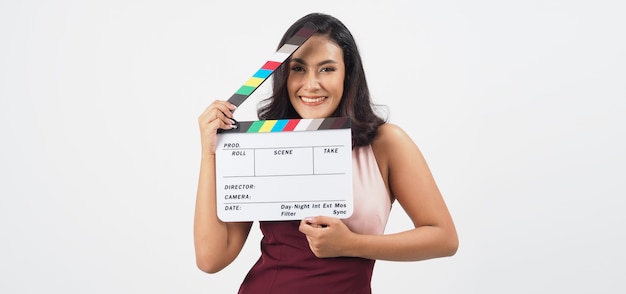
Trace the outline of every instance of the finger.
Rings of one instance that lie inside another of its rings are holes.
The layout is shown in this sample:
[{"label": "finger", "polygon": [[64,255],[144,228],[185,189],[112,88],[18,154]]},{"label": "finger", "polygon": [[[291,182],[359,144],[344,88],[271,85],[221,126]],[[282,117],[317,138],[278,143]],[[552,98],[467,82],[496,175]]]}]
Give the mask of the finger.
[{"label": "finger", "polygon": [[226,101],[216,100],[215,100],[206,108],[200,116],[200,118],[204,119],[205,120],[209,120],[215,117],[211,117],[213,113],[214,115],[216,110],[220,112],[225,116],[229,118],[233,118],[233,114],[237,107],[231,103]]},{"label": "finger", "polygon": [[233,119],[229,118],[220,111],[215,111],[217,112],[214,112],[209,120],[209,123],[213,125],[215,127],[227,130],[232,129],[236,127],[235,122]]},{"label": "finger", "polygon": [[[300,224],[299,229],[300,232],[306,235],[308,235],[311,231],[312,227],[310,225],[306,220],[307,219],[303,219]],[[308,239],[308,236],[307,237]]]},{"label": "finger", "polygon": [[335,218],[329,218],[331,217],[321,216],[316,216],[314,217],[309,217],[305,218],[305,219],[309,225],[316,227],[320,227],[324,228],[329,226]]},{"label": "finger", "polygon": [[216,100],[212,105],[213,106],[221,112],[228,118],[232,118],[234,112],[237,108],[235,105],[227,101]]},{"label": "finger", "polygon": [[[211,124],[216,127],[232,126],[236,123],[232,118],[232,112],[225,107],[225,105],[221,105],[214,103],[206,109],[203,113],[199,118],[199,123],[204,126]],[[228,114],[224,113],[223,109],[227,109],[226,110]]]}]

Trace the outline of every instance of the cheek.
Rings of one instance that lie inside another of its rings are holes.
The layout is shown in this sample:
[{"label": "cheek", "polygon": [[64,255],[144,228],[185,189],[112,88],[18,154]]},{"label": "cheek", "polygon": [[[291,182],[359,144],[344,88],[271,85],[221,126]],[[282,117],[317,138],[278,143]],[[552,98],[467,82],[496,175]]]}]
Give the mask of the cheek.
[{"label": "cheek", "polygon": [[292,98],[294,95],[295,91],[288,85],[287,86],[287,93],[289,98]]},{"label": "cheek", "polygon": [[333,82],[332,88],[336,95],[340,95],[340,97],[343,93],[344,83],[343,79],[335,79]]},{"label": "cheek", "polygon": [[296,81],[294,79],[290,78],[288,78],[287,81],[287,90],[290,96],[294,94],[298,89],[298,85]]}]

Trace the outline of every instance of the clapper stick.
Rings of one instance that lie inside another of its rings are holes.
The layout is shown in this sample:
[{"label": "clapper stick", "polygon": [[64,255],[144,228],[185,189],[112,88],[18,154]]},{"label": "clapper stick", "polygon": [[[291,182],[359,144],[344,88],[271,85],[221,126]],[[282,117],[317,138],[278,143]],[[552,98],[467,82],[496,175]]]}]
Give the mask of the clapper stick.
[{"label": "clapper stick", "polygon": [[270,59],[229,98],[228,101],[238,107],[284,62],[309,38],[319,29],[312,22],[308,22],[289,39],[284,45],[280,47]]}]

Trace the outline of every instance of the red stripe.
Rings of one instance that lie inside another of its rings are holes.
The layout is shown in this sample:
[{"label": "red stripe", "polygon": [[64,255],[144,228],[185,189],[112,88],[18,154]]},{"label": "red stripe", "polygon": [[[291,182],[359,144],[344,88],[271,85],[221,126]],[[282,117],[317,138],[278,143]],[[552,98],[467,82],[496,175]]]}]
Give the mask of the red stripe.
[{"label": "red stripe", "polygon": [[300,121],[300,119],[290,119],[283,129],[283,131],[293,131]]},{"label": "red stripe", "polygon": [[272,71],[279,67],[281,64],[281,62],[269,61],[267,61],[261,68],[263,69],[272,70]]}]

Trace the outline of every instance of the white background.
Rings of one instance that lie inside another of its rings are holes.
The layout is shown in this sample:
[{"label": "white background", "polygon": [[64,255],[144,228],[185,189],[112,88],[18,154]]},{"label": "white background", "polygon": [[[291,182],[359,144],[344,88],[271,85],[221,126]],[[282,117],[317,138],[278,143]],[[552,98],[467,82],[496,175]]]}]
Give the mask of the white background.
[{"label": "white background", "polygon": [[[242,253],[230,267],[213,276],[198,271],[194,261],[192,223],[199,158],[198,116],[214,98],[226,99],[270,57],[284,31],[298,18],[312,11],[331,13],[344,21],[358,40],[374,100],[389,107],[389,120],[403,127],[421,148],[430,165],[457,224],[461,248],[454,257],[420,262],[378,262],[373,279],[374,293],[625,293],[623,279],[626,261],[624,233],[625,213],[626,39],[623,1],[487,1],[183,1],[71,1],[0,1],[0,259],[0,293],[233,293],[257,257],[260,234],[256,225]],[[387,232],[409,229],[410,222],[395,205]],[[254,120],[254,102],[245,102],[235,117],[240,120]],[[268,89],[254,93],[263,96]]]}]

